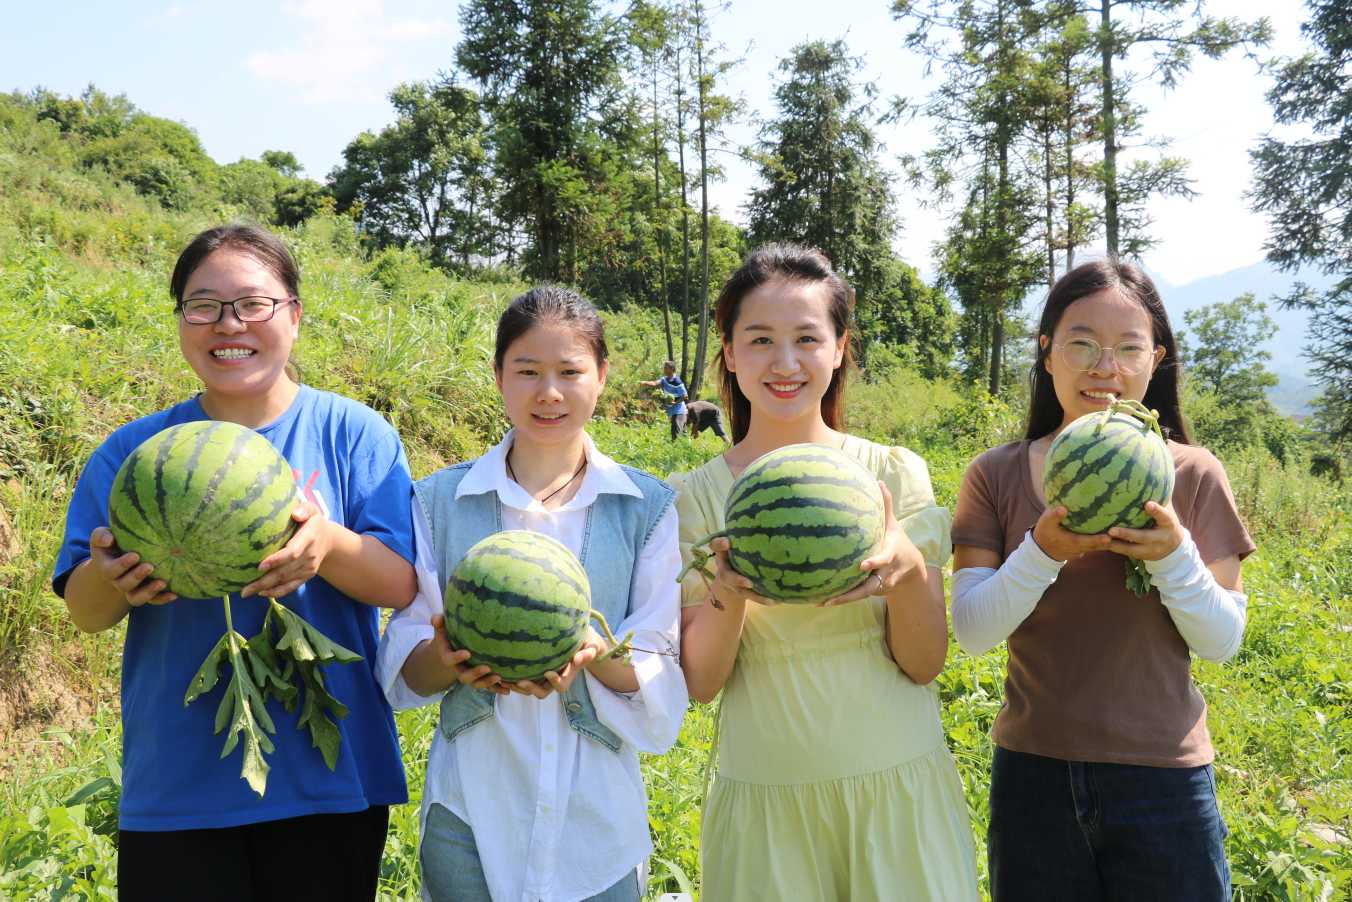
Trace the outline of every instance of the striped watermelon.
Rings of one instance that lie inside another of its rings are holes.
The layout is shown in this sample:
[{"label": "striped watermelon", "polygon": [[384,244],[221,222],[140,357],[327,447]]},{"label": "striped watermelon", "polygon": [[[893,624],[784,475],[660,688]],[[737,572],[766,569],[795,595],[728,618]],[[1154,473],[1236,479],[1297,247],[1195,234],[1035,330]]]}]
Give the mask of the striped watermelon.
[{"label": "striped watermelon", "polygon": [[258,562],[283,546],[296,528],[291,516],[298,499],[290,465],[274,446],[255,431],[233,423],[211,420],[169,427],[143,442],[127,457],[115,477],[109,499],[108,522],[119,548],[155,565],[154,578],[166,580],[169,590],[182,597],[201,598],[228,596],[259,577]]},{"label": "striped watermelon", "polygon": [[1064,429],[1052,443],[1044,462],[1043,487],[1049,508],[1064,504],[1069,513],[1061,525],[1079,534],[1098,534],[1114,526],[1144,528],[1154,521],[1142,508],[1150,500],[1164,505],[1173,491],[1174,463],[1158,424],[1158,415],[1135,400],[1114,400],[1106,410],[1081,416]]},{"label": "striped watermelon", "polygon": [[452,572],[444,591],[445,624],[452,646],[472,652],[466,666],[489,665],[494,673],[508,681],[539,679],[548,671],[560,671],[581,647],[590,618],[597,617],[609,638],[614,639],[600,614],[591,610],[589,579],[579,561],[568,548],[546,535],[525,530],[507,530],[490,536],[472,546]]},{"label": "striped watermelon", "polygon": [[754,460],[737,479],[725,504],[725,528],[702,541],[700,546],[721,535],[729,538],[729,562],[732,568],[752,581],[756,594],[787,603],[816,603],[844,593],[864,581],[858,565],[874,550],[884,534],[883,499],[876,478],[857,460],[832,447],[816,444],[795,444],[779,448]]}]

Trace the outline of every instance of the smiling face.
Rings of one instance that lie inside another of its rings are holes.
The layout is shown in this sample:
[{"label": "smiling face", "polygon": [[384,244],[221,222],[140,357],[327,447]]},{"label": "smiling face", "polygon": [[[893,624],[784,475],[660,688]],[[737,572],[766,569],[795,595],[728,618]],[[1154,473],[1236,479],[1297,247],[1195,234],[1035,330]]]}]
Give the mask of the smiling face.
[{"label": "smiling face", "polygon": [[[1114,397],[1143,401],[1152,374],[1165,354],[1165,348],[1155,345],[1150,316],[1140,303],[1124,297],[1115,289],[1109,288],[1083,297],[1066,307],[1050,339],[1045,335],[1039,337],[1040,345],[1051,349],[1042,363],[1052,378],[1056,396],[1064,412],[1063,427],[1084,414],[1105,409]],[[1124,373],[1116,360],[1117,353],[1103,352],[1087,371],[1081,372],[1067,362],[1066,344],[1087,339],[1104,348],[1118,348],[1124,353],[1131,348],[1152,349],[1139,373]]]},{"label": "smiling face", "polygon": [[[294,386],[285,369],[297,335],[302,310],[297,302],[277,307],[272,318],[265,322],[241,322],[227,306],[215,324],[191,324],[178,316],[180,347],[184,358],[206,386],[205,399],[208,403],[219,401],[233,405],[259,403],[263,410],[275,396],[289,392]],[[182,301],[205,297],[226,301],[248,296],[287,298],[291,293],[279,277],[249,252],[225,245],[209,254],[186,280]]]},{"label": "smiling face", "polygon": [[561,321],[545,321],[531,327],[511,342],[495,375],[508,417],[515,429],[518,444],[541,446],[566,446],[575,442],[591,417],[605,384],[607,365],[597,361],[592,345],[586,336]]},{"label": "smiling face", "polygon": [[753,420],[764,418],[786,424],[821,417],[821,402],[836,370],[843,362],[847,335],[837,336],[830,313],[831,295],[826,283],[781,279],[768,280],[747,294],[742,300],[730,339],[723,342],[724,363],[750,404]]}]

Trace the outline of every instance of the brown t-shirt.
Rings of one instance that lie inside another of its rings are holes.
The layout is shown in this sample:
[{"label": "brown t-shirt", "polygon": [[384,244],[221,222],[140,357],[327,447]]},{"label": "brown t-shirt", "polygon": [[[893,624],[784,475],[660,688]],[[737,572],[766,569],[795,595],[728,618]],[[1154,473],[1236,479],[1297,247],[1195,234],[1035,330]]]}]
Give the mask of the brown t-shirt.
[{"label": "brown t-shirt", "polygon": [[[1068,562],[1029,615],[1008,639],[1009,659],[1004,702],[993,729],[994,743],[1006,749],[1068,760],[1179,767],[1210,763],[1214,756],[1206,724],[1206,704],[1191,679],[1189,649],[1162,604],[1157,589],[1138,599],[1125,585],[1124,557],[1111,552],[1096,552]],[[1029,470],[1028,441],[1019,441],[988,450],[971,463],[965,475],[952,527],[953,543],[995,551],[1004,560],[1016,549],[1046,507],[1037,499]],[[1249,554],[1255,547],[1240,519],[1222,464],[1204,448],[1168,442],[1177,470],[1172,502],[1183,526],[1187,527],[1205,563]]]}]

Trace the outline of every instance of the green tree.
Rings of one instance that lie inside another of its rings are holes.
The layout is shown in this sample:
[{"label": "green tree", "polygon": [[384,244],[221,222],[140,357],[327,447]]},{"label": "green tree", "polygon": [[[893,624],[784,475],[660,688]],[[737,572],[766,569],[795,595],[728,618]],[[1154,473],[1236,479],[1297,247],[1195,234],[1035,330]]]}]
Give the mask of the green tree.
[{"label": "green tree", "polygon": [[299,176],[303,168],[294,154],[288,151],[274,150],[266,150],[260,156],[260,161],[267,165],[284,177],[294,178]]},{"label": "green tree", "polygon": [[378,134],[363,132],[344,149],[344,164],[332,171],[329,181],[338,209],[353,212],[365,233],[378,247],[413,244],[425,248],[433,263],[469,267],[473,256],[486,254],[488,220],[485,211],[492,202],[493,187],[487,175],[484,127],[477,98],[474,92],[445,80],[437,83],[411,83],[398,86],[389,94],[397,119]]},{"label": "green tree", "polygon": [[606,146],[617,131],[631,130],[633,110],[627,106],[620,75],[626,33],[617,20],[601,13],[595,0],[471,0],[462,7],[461,21],[464,37],[455,54],[459,64],[479,85],[492,122],[496,164],[502,190],[499,205],[506,220],[526,226],[530,236],[527,268],[532,277],[577,282],[579,239],[587,228],[602,225],[605,211],[596,205],[599,174],[616,168]]},{"label": "green tree", "polygon": [[700,163],[699,173],[701,197],[701,265],[700,300],[695,357],[689,383],[691,396],[697,396],[701,387],[708,348],[712,251],[711,246],[711,211],[708,199],[708,187],[711,181],[722,177],[722,168],[709,160],[710,142],[721,137],[722,129],[738,111],[738,104],[729,97],[719,94],[717,88],[723,76],[735,65],[734,61],[717,59],[721,46],[714,41],[709,5],[701,0],[692,0],[687,9],[686,19],[692,52],[692,77],[695,83],[696,144]]},{"label": "green tree", "polygon": [[87,167],[102,169],[114,178],[129,183],[141,194],[152,197],[169,209],[187,210],[204,198],[215,193],[216,164],[205,152],[195,132],[186,125],[137,112],[116,133],[90,140],[81,150],[82,161]]},{"label": "green tree", "polygon": [[1246,293],[1228,302],[1219,302],[1186,312],[1184,318],[1189,331],[1183,340],[1185,365],[1188,378],[1227,403],[1250,405],[1263,401],[1265,390],[1277,384],[1277,376],[1264,368],[1264,361],[1271,360],[1271,353],[1262,348],[1276,333],[1276,323],[1266,314],[1266,304],[1256,301],[1253,293]]},{"label": "green tree", "polygon": [[890,181],[879,160],[882,149],[871,128],[873,85],[855,86],[851,76],[861,61],[849,55],[845,42],[816,40],[799,45],[779,64],[785,78],[775,89],[777,116],[763,126],[758,154],[760,185],[753,189],[747,205],[749,241],[753,244],[779,240],[799,241],[820,248],[855,286],[861,346],[867,348],[878,341],[915,346],[931,370],[950,342],[944,328],[947,318],[947,300],[922,283],[912,268],[897,260],[890,246],[898,229]]},{"label": "green tree", "polygon": [[940,276],[957,294],[965,309],[963,333],[967,339],[981,338],[981,350],[969,349],[968,360],[984,359],[988,392],[999,394],[1006,372],[1004,358],[1007,320],[1016,314],[1029,287],[1042,275],[1035,214],[1038,208],[1037,175],[1024,164],[1034,101],[1032,48],[1043,23],[1025,0],[977,0],[949,3],[936,0],[924,6],[914,0],[893,0],[893,17],[911,24],[906,43],[944,65],[948,77],[924,108],[937,124],[939,145],[928,152],[922,164],[911,164],[916,182],[927,182],[940,201],[947,200],[954,184],[965,185],[965,207],[941,252]]},{"label": "green tree", "polygon": [[1316,264],[1324,273],[1340,277],[1333,287],[1320,294],[1301,284],[1282,304],[1312,310],[1310,340],[1304,351],[1312,364],[1311,373],[1323,389],[1315,421],[1335,442],[1352,442],[1352,166],[1352,37],[1345,4],[1336,0],[1308,0],[1309,16],[1301,31],[1313,48],[1301,56],[1274,64],[1275,83],[1267,96],[1279,126],[1302,126],[1310,135],[1287,139],[1269,135],[1252,154],[1255,172],[1251,196],[1255,209],[1269,216],[1268,258],[1282,268],[1291,271],[1303,264]]},{"label": "green tree", "polygon": [[[1079,11],[1098,18],[1095,44],[1099,59],[1100,130],[1103,146],[1101,177],[1107,251],[1113,255],[1137,256],[1154,243],[1148,234],[1149,220],[1144,211],[1145,202],[1154,195],[1191,196],[1185,161],[1173,156],[1155,161],[1137,160],[1124,172],[1119,170],[1118,155],[1127,139],[1139,133],[1141,110],[1129,102],[1130,89],[1146,77],[1153,77],[1166,87],[1173,87],[1189,69],[1195,52],[1214,59],[1239,46],[1263,45],[1270,39],[1271,27],[1266,17],[1250,24],[1236,18],[1215,18],[1204,14],[1204,0],[1085,0]],[[1137,46],[1153,49],[1151,71],[1142,75],[1122,71],[1127,57]]]}]

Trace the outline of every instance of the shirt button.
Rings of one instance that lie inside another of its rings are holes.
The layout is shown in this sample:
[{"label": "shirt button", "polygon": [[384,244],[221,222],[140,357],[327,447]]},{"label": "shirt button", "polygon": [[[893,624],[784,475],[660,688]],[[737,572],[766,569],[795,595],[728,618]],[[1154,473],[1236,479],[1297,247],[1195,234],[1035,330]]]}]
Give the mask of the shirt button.
[{"label": "shirt button", "polygon": [[581,703],[574,701],[566,703],[567,710],[571,713],[577,713],[581,711]]}]

